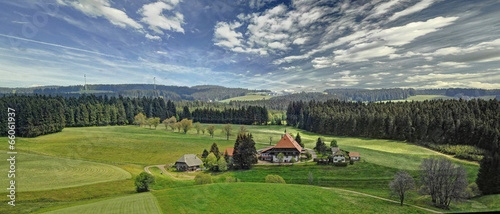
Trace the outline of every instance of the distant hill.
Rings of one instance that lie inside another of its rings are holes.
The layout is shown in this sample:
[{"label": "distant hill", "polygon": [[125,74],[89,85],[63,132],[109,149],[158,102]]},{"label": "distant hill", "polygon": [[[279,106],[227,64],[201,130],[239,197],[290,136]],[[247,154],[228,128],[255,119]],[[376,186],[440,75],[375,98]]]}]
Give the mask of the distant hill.
[{"label": "distant hill", "polygon": [[265,92],[271,92],[268,90],[252,90],[240,88],[228,88],[220,86],[208,85],[195,86],[191,87],[183,86],[171,86],[147,84],[119,84],[115,85],[109,84],[97,84],[95,85],[87,85],[87,90],[83,85],[67,86],[48,86],[24,88],[0,88],[0,94],[9,94],[13,93],[20,94],[32,94],[59,95],[65,97],[76,97],[81,95],[79,94],[94,94],[97,96],[112,96],[135,97],[162,97],[166,99],[177,100],[194,100],[211,101],[228,99],[234,97],[243,96],[248,93]]}]

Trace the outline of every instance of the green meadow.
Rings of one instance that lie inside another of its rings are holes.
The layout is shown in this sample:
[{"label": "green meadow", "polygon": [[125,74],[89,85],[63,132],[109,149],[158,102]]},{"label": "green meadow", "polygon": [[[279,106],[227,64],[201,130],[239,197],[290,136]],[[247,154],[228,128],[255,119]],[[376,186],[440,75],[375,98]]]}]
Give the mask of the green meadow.
[{"label": "green meadow", "polygon": [[74,206],[70,207],[47,212],[43,213],[52,214],[65,214],[69,213],[76,214],[83,214],[88,213],[97,214],[120,213],[148,214],[161,214],[162,212],[155,197],[150,193],[143,193],[127,196],[114,198],[86,204]]},{"label": "green meadow", "polygon": [[[157,180],[151,187],[161,209],[164,213],[179,212],[216,212],[212,206],[231,212],[262,212],[266,211],[279,212],[329,212],[361,206],[360,213],[386,209],[387,212],[421,212],[421,210],[409,207],[402,208],[392,203],[368,197],[310,186],[308,180],[309,171],[313,174],[313,186],[333,187],[352,190],[391,199],[388,184],[398,170],[404,169],[417,179],[419,166],[424,158],[435,157],[449,158],[456,163],[465,166],[468,172],[470,182],[474,181],[479,167],[477,163],[459,160],[431,150],[408,143],[388,140],[328,136],[324,136],[285,126],[245,126],[254,137],[257,149],[265,148],[278,142],[285,130],[295,136],[299,132],[307,148],[313,148],[318,137],[324,138],[328,146],[331,139],[336,139],[341,148],[348,151],[361,152],[361,161],[346,167],[320,166],[313,163],[298,163],[292,166],[260,165],[250,170],[243,170],[220,173],[212,173],[213,180],[216,184],[204,186],[194,186],[194,180],[178,180],[164,174],[156,167],[149,168]],[[16,143],[19,154],[18,168],[19,172],[19,209],[12,210],[7,207],[0,207],[0,213],[22,213],[65,210],[60,212],[74,212],[70,208],[76,207],[91,212],[96,212],[103,207],[114,207],[117,202],[113,199],[139,195],[134,193],[133,177],[143,171],[144,166],[173,163],[185,153],[201,154],[205,148],[209,150],[212,143],[216,142],[221,152],[226,148],[234,146],[235,134],[241,125],[232,125],[233,133],[228,141],[221,131],[223,124],[214,124],[217,128],[214,139],[207,134],[197,134],[194,129],[185,134],[166,130],[161,124],[156,130],[147,127],[129,126],[90,127],[80,128],[65,128],[62,132],[33,138],[18,138]],[[460,204],[452,204],[452,211],[479,211],[500,209],[495,200],[499,196],[485,196],[470,200]],[[269,174],[277,174],[283,177],[289,185],[278,185],[264,184],[264,177]],[[413,193],[408,203],[430,208],[429,198]],[[298,205],[296,207],[278,206],[284,199]],[[224,184],[227,177],[237,178],[240,183]],[[8,162],[0,162],[0,167],[8,168]],[[196,202],[193,206],[184,205],[189,200]],[[237,193],[249,196],[236,197]],[[234,205],[244,202],[250,205]],[[173,198],[184,198],[173,202]],[[293,195],[300,195],[296,200]],[[0,181],[7,183],[3,177]],[[202,124],[206,127],[210,124]],[[6,142],[6,138],[0,138]]]},{"label": "green meadow", "polygon": [[273,95],[261,94],[248,94],[244,96],[235,97],[219,101],[220,102],[224,103],[228,103],[231,101],[246,101],[263,100],[263,99],[267,100],[274,97],[277,97]]},{"label": "green meadow", "polygon": [[165,213],[275,213],[426,213],[426,211],[407,206],[401,207],[394,203],[360,196],[356,194],[335,190],[312,186],[279,184],[239,183],[223,183],[218,184],[184,187],[153,192]]}]

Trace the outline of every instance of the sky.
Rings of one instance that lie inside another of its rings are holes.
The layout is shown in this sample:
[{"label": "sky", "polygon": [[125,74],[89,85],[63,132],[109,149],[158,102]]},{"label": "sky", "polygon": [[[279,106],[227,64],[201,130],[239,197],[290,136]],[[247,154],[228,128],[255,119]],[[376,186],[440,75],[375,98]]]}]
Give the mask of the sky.
[{"label": "sky", "polygon": [[310,91],[321,91],[332,88],[409,88],[422,89],[455,87],[492,89],[500,86],[500,0],[360,0],[356,1],[344,0],[331,1],[313,0],[282,1],[266,0],[229,0],[225,1],[187,0],[18,0],[20,1],[0,1],[0,87],[26,87],[48,85],[84,85],[84,74],[88,84],[152,84],[154,77],[156,84],[185,86],[212,85],[291,92]]}]

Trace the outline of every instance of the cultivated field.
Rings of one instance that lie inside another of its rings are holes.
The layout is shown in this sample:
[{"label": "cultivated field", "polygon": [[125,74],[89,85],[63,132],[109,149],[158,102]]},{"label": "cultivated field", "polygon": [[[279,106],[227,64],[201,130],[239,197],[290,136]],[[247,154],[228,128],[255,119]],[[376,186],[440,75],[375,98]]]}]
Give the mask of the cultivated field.
[{"label": "cultivated field", "polygon": [[97,202],[60,209],[48,212],[43,212],[49,214],[65,214],[69,213],[74,214],[83,214],[87,213],[98,214],[121,213],[148,214],[161,214],[162,212],[155,197],[150,193],[142,193],[128,196],[109,199]]},{"label": "cultivated field", "polygon": [[[86,185],[95,183],[112,181],[117,180],[122,180],[131,178],[131,174],[119,167],[111,165],[87,161],[75,160],[32,154],[21,153],[16,156],[16,164],[17,170],[16,175],[17,191],[32,191],[56,189]],[[9,162],[5,161],[0,161],[0,168],[9,169]],[[0,176],[0,182],[4,184],[8,183],[10,179],[6,176]],[[0,151],[3,160],[7,151]],[[1,188],[0,192],[7,192],[6,188]]]}]

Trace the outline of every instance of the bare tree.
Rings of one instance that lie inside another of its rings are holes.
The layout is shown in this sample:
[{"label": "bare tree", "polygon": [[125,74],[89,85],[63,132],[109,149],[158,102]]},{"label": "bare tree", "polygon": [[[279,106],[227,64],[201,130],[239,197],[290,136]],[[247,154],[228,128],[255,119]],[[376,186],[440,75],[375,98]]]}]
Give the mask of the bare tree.
[{"label": "bare tree", "polygon": [[389,183],[389,186],[393,194],[399,196],[401,202],[401,206],[403,206],[403,204],[406,194],[407,191],[413,189],[415,184],[414,185],[414,181],[413,177],[405,171],[403,170],[399,170],[401,171],[398,171],[394,178],[394,180]]},{"label": "bare tree", "polygon": [[468,185],[466,170],[461,165],[457,167],[449,159],[434,159],[425,159],[424,160],[421,166],[421,170],[422,181],[425,186],[422,188],[423,192],[431,195],[432,202],[444,209],[449,209],[449,206],[452,200],[459,200],[465,197],[465,191]]},{"label": "bare tree", "polygon": [[225,125],[222,129],[222,133],[226,135],[227,136],[227,140],[229,140],[229,137],[232,133],[231,132],[233,128],[232,128],[231,124],[229,124]]}]

